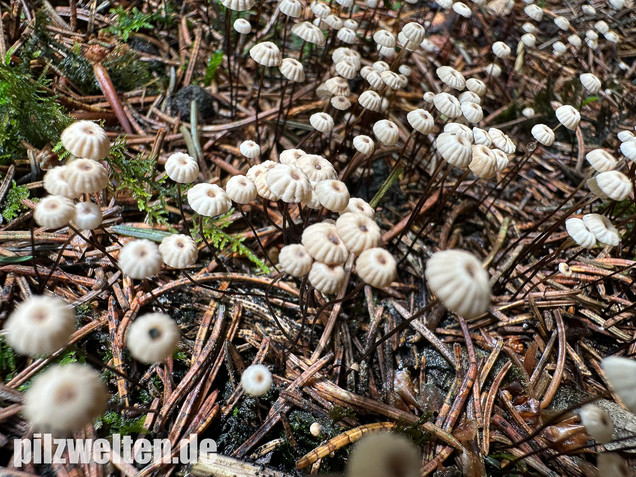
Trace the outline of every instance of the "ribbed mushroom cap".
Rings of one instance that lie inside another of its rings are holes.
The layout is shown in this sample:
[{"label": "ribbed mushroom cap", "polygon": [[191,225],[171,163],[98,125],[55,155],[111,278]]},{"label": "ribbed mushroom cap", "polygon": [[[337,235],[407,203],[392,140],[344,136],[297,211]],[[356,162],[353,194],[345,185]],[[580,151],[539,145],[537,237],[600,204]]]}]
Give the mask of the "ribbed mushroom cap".
[{"label": "ribbed mushroom cap", "polygon": [[632,193],[632,183],[626,175],[617,171],[608,171],[599,173],[596,177],[592,178],[587,182],[594,181],[602,195],[613,200],[620,201],[626,199]]},{"label": "ribbed mushroom cap", "polygon": [[381,232],[379,227],[373,219],[362,213],[344,213],[336,220],[336,231],[338,235],[342,240],[349,251],[357,255],[361,253],[365,250],[379,246],[381,242]]},{"label": "ribbed mushroom cap", "polygon": [[397,267],[396,262],[392,255],[384,249],[377,247],[365,249],[360,255],[356,261],[356,274],[366,283],[377,288],[383,288],[389,286],[397,275]]},{"label": "ribbed mushroom cap", "polygon": [[279,3],[278,7],[281,12],[288,17],[297,18],[301,16],[303,9],[303,4],[298,0],[283,0]]},{"label": "ribbed mushroom cap", "polygon": [[597,94],[601,87],[601,82],[599,78],[594,75],[590,73],[584,73],[579,76],[580,81],[583,86],[589,93],[593,94]]},{"label": "ribbed mushroom cap", "polygon": [[359,28],[359,22],[352,18],[346,18],[348,19],[344,20],[344,26],[353,30],[355,30]]},{"label": "ribbed mushroom cap", "polygon": [[583,426],[584,425],[587,432],[592,438],[601,443],[607,443],[611,441],[614,429],[614,425],[609,414],[598,406],[591,404],[586,404],[581,408],[580,415]]},{"label": "ribbed mushroom cap", "polygon": [[188,190],[187,195],[188,202],[191,208],[197,213],[204,216],[211,217],[217,216],[229,211],[232,205],[229,196],[222,188],[215,184],[201,183],[194,186]]},{"label": "ribbed mushroom cap", "polygon": [[345,477],[420,477],[420,451],[410,440],[399,434],[384,432],[366,434],[356,443],[349,457],[345,471]]},{"label": "ribbed mushroom cap", "polygon": [[601,362],[601,366],[612,390],[621,400],[630,412],[636,413],[636,361],[632,359],[621,357],[606,357]]},{"label": "ribbed mushroom cap", "polygon": [[316,17],[323,18],[327,17],[331,12],[331,8],[325,3],[318,1],[313,1],[310,6],[312,12]]},{"label": "ribbed mushroom cap", "polygon": [[539,22],[542,20],[543,14],[544,13],[542,8],[535,4],[530,4],[525,7],[524,10],[527,16],[536,21]]},{"label": "ribbed mushroom cap", "polygon": [[636,138],[632,138],[622,142],[620,146],[620,150],[623,155],[632,161],[636,162]]},{"label": "ribbed mushroom cap", "polygon": [[118,265],[124,275],[134,279],[143,279],[155,275],[160,271],[162,263],[162,258],[157,246],[154,242],[144,239],[138,239],[126,243],[121,249],[119,254]]},{"label": "ribbed mushroom cap", "polygon": [[343,111],[348,110],[351,106],[351,101],[347,98],[344,96],[333,96],[330,100],[331,106],[335,109],[339,111]]},{"label": "ribbed mushroom cap", "polygon": [[441,113],[451,118],[459,118],[462,114],[461,105],[457,99],[453,96],[447,93],[437,93],[433,99],[433,103],[436,109]]},{"label": "ribbed mushroom cap", "polygon": [[332,164],[322,156],[311,154],[306,154],[297,160],[296,165],[303,170],[311,182],[314,183],[326,180],[335,179],[337,178],[337,174]]},{"label": "ribbed mushroom cap", "polygon": [[511,53],[511,50],[509,46],[505,43],[501,41],[496,41],[498,42],[493,43],[492,48],[493,53],[499,58],[503,59],[509,57]]},{"label": "ribbed mushroom cap", "polygon": [[470,18],[472,15],[472,11],[469,6],[462,2],[454,2],[452,6],[452,10],[459,15],[465,18]]},{"label": "ribbed mushroom cap", "polygon": [[170,179],[178,183],[183,183],[185,184],[193,182],[197,177],[199,173],[199,167],[197,161],[192,157],[184,153],[174,153],[167,159],[164,167],[167,174]]},{"label": "ribbed mushroom cap", "polygon": [[279,259],[279,266],[287,273],[292,276],[300,278],[309,273],[313,260],[302,244],[291,244],[281,248],[278,259]]},{"label": "ribbed mushroom cap", "polygon": [[357,38],[355,31],[349,28],[345,27],[344,27],[339,30],[337,34],[337,38],[345,43],[349,44],[353,44],[356,42]]},{"label": "ribbed mushroom cap", "polygon": [[344,285],[345,277],[346,275],[342,265],[329,265],[316,261],[312,265],[308,277],[310,284],[319,291],[325,294],[335,294],[339,292]]},{"label": "ribbed mushroom cap", "polygon": [[332,59],[334,63],[338,63],[341,61],[347,60],[354,63],[360,68],[361,64],[361,55],[356,51],[350,48],[346,47],[340,47],[336,48],[332,54]]},{"label": "ribbed mushroom cap", "polygon": [[339,76],[336,76],[325,81],[325,85],[328,90],[332,95],[341,96],[348,96],[350,93],[350,88],[348,82],[343,78]]},{"label": "ribbed mushroom cap", "polygon": [[606,216],[598,214],[586,214],[581,218],[588,229],[600,243],[612,246],[617,246],[620,241],[620,237],[618,231]]},{"label": "ribbed mushroom cap", "polygon": [[380,75],[377,71],[370,71],[366,74],[365,79],[373,89],[378,90],[382,89],[385,86],[383,81]]},{"label": "ribbed mushroom cap", "polygon": [[378,93],[372,90],[366,90],[362,92],[358,98],[358,102],[360,106],[366,109],[373,111],[379,111],[381,106],[382,99]]},{"label": "ribbed mushroom cap", "polygon": [[281,62],[279,69],[281,73],[284,77],[290,81],[295,82],[303,82],[305,79],[304,67],[298,60],[291,58],[284,58]]},{"label": "ribbed mushroom cap", "polygon": [[279,163],[269,160],[259,163],[249,168],[245,176],[254,182],[261,174],[265,173],[276,166]]},{"label": "ribbed mushroom cap", "polygon": [[266,178],[267,184],[272,193],[285,203],[301,203],[309,194],[311,189],[311,185],[307,176],[299,167],[292,165],[279,164],[268,172]]},{"label": "ribbed mushroom cap", "polygon": [[312,188],[309,195],[307,196],[303,202],[303,205],[310,209],[317,210],[321,208],[322,207],[313,188],[312,186]]},{"label": "ribbed mushroom cap", "polygon": [[254,182],[258,195],[262,198],[269,201],[275,201],[279,200],[279,197],[271,191],[267,182],[267,178],[269,174],[269,172],[274,169],[271,169],[257,176]]},{"label": "ribbed mushroom cap", "polygon": [[486,312],[490,302],[490,288],[488,274],[483,268],[481,263],[473,254],[460,250],[444,250],[433,254],[426,263],[425,275],[430,288],[446,308],[466,318],[474,318]]},{"label": "ribbed mushroom cap", "polygon": [[247,204],[257,198],[257,191],[254,182],[245,176],[243,175],[237,175],[230,178],[226,184],[225,190],[229,198],[236,203],[241,204]]},{"label": "ribbed mushroom cap", "polygon": [[342,182],[338,180],[324,180],[316,183],[314,187],[314,191],[321,205],[328,210],[335,212],[342,212],[348,206],[350,195],[347,186]]},{"label": "ribbed mushroom cap", "polygon": [[354,137],[353,141],[353,145],[356,150],[362,154],[367,155],[372,154],[374,150],[374,141],[369,136],[363,135],[359,135]]},{"label": "ribbed mushroom cap", "polygon": [[555,25],[560,29],[565,31],[569,29],[570,25],[569,21],[566,17],[562,16],[558,16],[553,19]]},{"label": "ribbed mushroom cap", "polygon": [[256,397],[262,396],[270,390],[273,381],[271,373],[266,366],[259,364],[255,364],[246,368],[242,374],[241,379],[241,384],[246,394]]},{"label": "ribbed mushroom cap", "polygon": [[331,14],[326,17],[323,20],[326,25],[335,30],[339,30],[340,29],[344,26],[342,19],[337,16],[338,15]]},{"label": "ribbed mushroom cap", "polygon": [[535,35],[531,33],[524,33],[520,38],[521,43],[523,43],[526,47],[531,48],[535,46],[537,40]]},{"label": "ribbed mushroom cap", "polygon": [[67,170],[67,166],[57,166],[47,171],[43,179],[43,187],[49,194],[64,197],[71,199],[77,198],[81,194],[77,192],[71,187],[66,178]]},{"label": "ribbed mushroom cap", "polygon": [[24,355],[33,356],[44,354],[50,354],[66,346],[70,341],[71,336],[76,329],[75,313],[73,308],[60,298],[47,296],[32,296],[18,306],[9,316],[5,324],[6,339],[8,344],[17,352]]},{"label": "ribbed mushroom cap", "polygon": [[102,225],[103,217],[101,209],[97,204],[86,201],[84,202],[78,202],[75,206],[75,213],[71,221],[74,226],[80,230],[92,230]]},{"label": "ribbed mushroom cap", "polygon": [[497,171],[497,158],[491,149],[482,145],[472,145],[472,159],[469,165],[469,169],[477,176],[484,179],[488,179],[494,177]]},{"label": "ribbed mushroom cap", "polygon": [[327,222],[322,222],[308,227],[303,231],[302,238],[302,244],[310,255],[317,261],[329,265],[343,264],[346,260],[349,253],[341,238],[337,234],[335,225]]},{"label": "ribbed mushroom cap", "polygon": [[311,115],[309,120],[312,127],[318,131],[324,133],[330,132],[334,127],[334,121],[332,117],[328,114],[323,112],[319,112]]},{"label": "ribbed mushroom cap", "polygon": [[537,124],[532,127],[531,132],[533,136],[537,141],[545,146],[550,146],[554,143],[555,137],[554,131],[545,124]]},{"label": "ribbed mushroom cap", "polygon": [[108,182],[108,172],[102,164],[96,161],[89,159],[77,159],[67,164],[65,176],[67,182],[76,193],[94,193],[99,192],[107,186]]},{"label": "ribbed mushroom cap", "polygon": [[496,128],[489,128],[488,133],[494,146],[502,150],[507,154],[512,154],[516,151],[516,147],[514,143],[511,138],[500,130]]},{"label": "ribbed mushroom cap", "polygon": [[180,338],[180,333],[176,323],[169,315],[162,313],[150,313],[138,317],[130,326],[127,331],[126,340],[126,345],[134,359],[143,363],[150,364],[158,362],[162,362],[173,354],[176,348]]},{"label": "ribbed mushroom cap", "polygon": [[596,149],[591,151],[586,154],[586,159],[594,169],[595,171],[599,172],[603,172],[615,169],[617,161],[610,153],[605,150],[601,149]]},{"label": "ribbed mushroom cap", "polygon": [[75,214],[75,208],[72,201],[64,197],[60,196],[51,195],[44,198],[37,203],[33,216],[36,223],[41,226],[51,229],[59,228],[68,225]]},{"label": "ribbed mushroom cap", "polygon": [[[634,134],[632,131],[624,130],[617,133],[617,137],[621,143],[623,143],[631,140],[635,138]],[[636,144],[633,145],[636,147]]]},{"label": "ribbed mushroom cap", "polygon": [[593,233],[590,231],[582,220],[578,218],[570,218],[565,221],[566,229],[570,237],[581,247],[590,249],[596,245],[596,239]]},{"label": "ribbed mushroom cap", "polygon": [[255,141],[249,140],[245,140],[240,144],[239,149],[243,156],[249,159],[253,159],[257,158],[260,154],[260,147]]},{"label": "ribbed mushroom cap", "polygon": [[221,0],[222,5],[230,10],[235,11],[246,11],[251,9],[255,5],[255,0]]},{"label": "ribbed mushroom cap", "polygon": [[476,103],[469,102],[460,103],[461,110],[464,117],[469,123],[475,124],[480,122],[483,118],[483,111],[480,105]]},{"label": "ribbed mushroom cap", "polygon": [[335,69],[338,74],[348,80],[354,79],[357,75],[359,68],[356,64],[347,60],[343,60],[335,64]]},{"label": "ribbed mushroom cap", "polygon": [[390,32],[384,29],[381,29],[376,31],[373,35],[373,40],[379,45],[389,48],[393,48],[396,44],[396,40],[394,35]]},{"label": "ribbed mushroom cap", "polygon": [[471,91],[464,91],[458,96],[458,100],[460,104],[467,103],[473,103],[480,104],[481,102],[481,97],[475,93]]},{"label": "ribbed mushroom cap", "polygon": [[241,18],[234,20],[233,26],[234,30],[238,33],[244,35],[249,34],[252,30],[250,22],[248,20]]},{"label": "ribbed mushroom cap", "polygon": [[281,63],[281,53],[277,46],[271,42],[262,42],[255,45],[250,49],[249,53],[252,59],[257,63],[266,67],[279,66]]},{"label": "ribbed mushroom cap", "polygon": [[94,122],[88,121],[76,121],[65,129],[60,136],[61,141],[65,149],[77,157],[95,160],[101,160],[108,156],[110,149],[110,142],[103,128]]},{"label": "ribbed mushroom cap", "polygon": [[500,66],[495,63],[490,63],[490,64],[486,66],[485,70],[484,70],[487,75],[497,78],[497,77],[501,76],[502,70]]},{"label": "ribbed mushroom cap", "polygon": [[492,149],[492,153],[495,155],[496,159],[496,166],[497,172],[503,172],[507,167],[509,163],[509,159],[507,154],[499,149],[494,148],[496,149]]},{"label": "ribbed mushroom cap", "polygon": [[108,392],[98,372],[86,365],[72,363],[63,365],[52,365],[34,378],[31,387],[25,392],[24,403],[22,411],[25,418],[35,430],[49,432],[60,435],[80,430],[105,411],[108,399]]},{"label": "ribbed mushroom cap", "polygon": [[460,72],[453,68],[448,66],[442,66],[436,69],[437,77],[448,86],[452,88],[460,91],[464,89],[465,85],[465,78]]},{"label": "ribbed mushroom cap", "polygon": [[196,244],[192,238],[186,235],[180,234],[172,234],[163,239],[158,248],[164,263],[173,268],[182,269],[191,266],[195,264],[198,256],[198,252]]},{"label": "ribbed mushroom cap", "polygon": [[388,120],[384,119],[376,122],[373,126],[373,132],[377,139],[383,144],[389,146],[396,144],[399,139],[399,130],[396,124]]},{"label": "ribbed mushroom cap", "polygon": [[348,213],[364,214],[366,216],[372,219],[375,217],[375,212],[367,202],[360,198],[350,198],[349,203],[343,214]]},{"label": "ribbed mushroom cap", "polygon": [[461,136],[469,140],[472,144],[473,140],[473,133],[471,128],[465,125],[456,122],[447,123],[444,127],[444,132],[453,134]]},{"label": "ribbed mushroom cap", "polygon": [[563,105],[558,108],[555,112],[556,116],[558,120],[562,125],[568,129],[572,130],[576,129],[581,119],[580,114],[575,108],[569,105]]},{"label": "ribbed mushroom cap", "polygon": [[482,97],[486,92],[487,88],[484,82],[478,79],[474,78],[470,78],[466,81],[465,85],[468,90]]},{"label": "ribbed mushroom cap", "polygon": [[414,22],[409,22],[403,26],[401,31],[408,40],[415,43],[419,44],[424,39],[425,35],[425,28],[418,23]]},{"label": "ribbed mushroom cap", "polygon": [[462,169],[466,169],[471,161],[472,155],[472,145],[468,139],[460,135],[445,132],[438,135],[435,142],[438,151],[444,160],[454,166]]},{"label": "ribbed mushroom cap", "polygon": [[492,144],[492,140],[486,131],[476,127],[472,128],[473,135],[473,139],[474,143],[479,145],[483,145],[490,148]]},{"label": "ribbed mushroom cap", "polygon": [[315,44],[319,46],[324,45],[325,41],[325,37],[322,31],[317,27],[309,22],[300,22],[294,25],[291,30],[292,33],[300,37],[300,38],[308,43]]}]

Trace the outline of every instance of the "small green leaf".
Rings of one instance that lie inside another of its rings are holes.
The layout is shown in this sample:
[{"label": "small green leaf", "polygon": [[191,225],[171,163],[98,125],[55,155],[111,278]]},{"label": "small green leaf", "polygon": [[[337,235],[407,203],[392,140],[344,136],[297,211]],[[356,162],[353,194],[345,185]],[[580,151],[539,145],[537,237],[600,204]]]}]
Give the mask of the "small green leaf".
[{"label": "small green leaf", "polygon": [[0,264],[12,264],[26,262],[32,260],[32,256],[29,255],[27,256],[3,257],[0,257]]},{"label": "small green leaf", "polygon": [[591,96],[582,101],[581,106],[584,106],[593,102],[598,101],[599,97],[597,96]]},{"label": "small green leaf", "polygon": [[162,231],[131,226],[125,225],[115,225],[110,228],[118,234],[133,237],[139,239],[145,239],[153,241],[159,243],[166,237],[173,234],[169,232]]},{"label": "small green leaf", "polygon": [[214,53],[210,58],[206,70],[206,74],[203,81],[204,85],[208,86],[212,81],[218,68],[221,64],[224,56],[223,51],[219,50]]}]

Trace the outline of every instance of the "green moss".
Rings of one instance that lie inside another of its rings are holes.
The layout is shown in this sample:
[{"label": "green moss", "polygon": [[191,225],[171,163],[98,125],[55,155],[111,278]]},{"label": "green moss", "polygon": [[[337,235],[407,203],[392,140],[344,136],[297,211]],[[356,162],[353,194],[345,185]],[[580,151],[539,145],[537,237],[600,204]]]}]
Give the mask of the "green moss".
[{"label": "green moss", "polygon": [[6,343],[5,337],[0,335],[0,377],[3,383],[9,380],[15,375],[16,369],[16,355],[12,348]]},{"label": "green moss", "polygon": [[29,190],[25,185],[19,186],[12,180],[12,188],[8,191],[4,205],[4,209],[2,213],[3,218],[8,222],[16,218],[22,211],[27,209],[27,207],[23,205],[21,201],[29,197]]},{"label": "green moss", "polygon": [[128,11],[120,6],[110,10],[110,13],[116,15],[117,19],[115,24],[106,28],[106,31],[119,36],[122,41],[126,42],[132,32],[137,32],[145,29],[150,30],[161,25],[167,25],[173,22],[174,17],[172,4],[166,1],[158,11],[146,14],[142,12],[136,7]]},{"label": "green moss", "polygon": [[108,435],[119,434],[124,435],[139,434],[145,432],[144,424],[145,420],[145,415],[133,418],[128,418],[122,417],[119,413],[112,411],[108,411],[102,416],[98,418],[95,424],[95,429],[105,429],[108,433]]}]

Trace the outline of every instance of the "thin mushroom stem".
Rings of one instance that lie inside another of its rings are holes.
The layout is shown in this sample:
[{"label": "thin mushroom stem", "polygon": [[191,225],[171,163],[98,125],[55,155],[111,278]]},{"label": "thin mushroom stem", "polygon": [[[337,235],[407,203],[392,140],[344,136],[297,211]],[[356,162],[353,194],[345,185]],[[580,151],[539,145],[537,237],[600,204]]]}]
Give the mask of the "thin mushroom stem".
[{"label": "thin mushroom stem", "polygon": [[187,235],[191,237],[191,233],[189,229],[187,220],[184,212],[181,185],[180,183],[177,183],[177,192],[178,206],[183,223],[183,227]]},{"label": "thin mushroom stem", "polygon": [[263,87],[263,83],[266,67],[262,65],[260,75],[256,101],[255,108],[255,125],[257,137],[257,141],[260,146],[261,143],[261,137],[259,125],[260,100],[261,92]]},{"label": "thin mushroom stem", "polygon": [[272,146],[273,148],[277,144],[281,134],[282,130],[280,126],[281,121],[281,117],[283,113],[284,107],[285,92],[286,92],[289,82],[286,78],[281,89],[281,93],[279,103],[279,109],[277,114],[275,130],[274,136],[274,140]]},{"label": "thin mushroom stem", "polygon": [[231,40],[231,22],[232,12],[230,9],[226,9],[225,41],[224,42],[225,51],[225,55],[227,59],[228,67],[228,78],[230,98],[230,108],[231,118],[234,119],[235,115],[235,103],[233,83],[233,75],[231,59],[232,55]]},{"label": "thin mushroom stem", "polygon": [[53,275],[55,270],[58,266],[62,258],[64,251],[66,247],[72,240],[76,235],[75,233],[71,233],[66,240],[62,245],[60,250],[52,267],[48,274],[45,278],[43,282],[40,283],[39,288],[39,293],[41,294],[43,293],[48,282]]},{"label": "thin mushroom stem", "polygon": [[256,230],[245,212],[240,204],[237,204],[237,208],[241,214],[243,218],[247,223],[253,233],[256,240],[259,246],[265,257],[278,272],[278,270],[273,262],[269,256]]}]

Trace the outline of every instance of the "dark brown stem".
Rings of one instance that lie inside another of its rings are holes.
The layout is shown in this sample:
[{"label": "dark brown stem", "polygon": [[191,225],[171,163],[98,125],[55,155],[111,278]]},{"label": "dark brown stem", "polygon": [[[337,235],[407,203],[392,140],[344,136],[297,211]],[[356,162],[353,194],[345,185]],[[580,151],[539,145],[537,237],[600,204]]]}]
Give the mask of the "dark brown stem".
[{"label": "dark brown stem", "polygon": [[133,134],[132,128],[108,73],[102,63],[98,62],[92,64],[95,76],[103,93],[114,112],[121,126],[127,134]]}]

